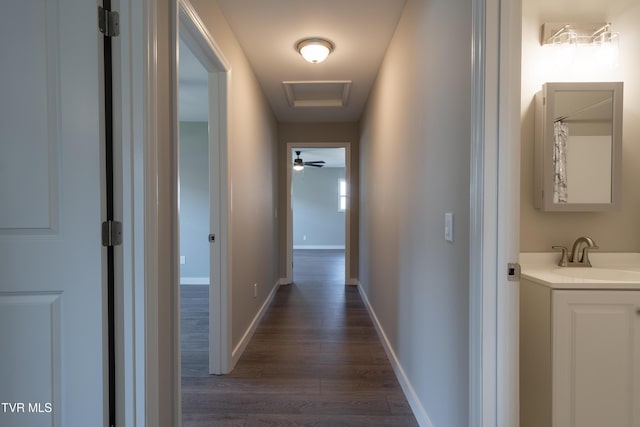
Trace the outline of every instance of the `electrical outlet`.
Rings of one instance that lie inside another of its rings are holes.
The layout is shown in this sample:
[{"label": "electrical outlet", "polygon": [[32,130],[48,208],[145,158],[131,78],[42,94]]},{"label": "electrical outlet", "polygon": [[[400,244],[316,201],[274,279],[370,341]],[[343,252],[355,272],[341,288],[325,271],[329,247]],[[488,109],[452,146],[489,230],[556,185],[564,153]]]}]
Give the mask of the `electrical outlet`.
[{"label": "electrical outlet", "polygon": [[307,236],[305,235],[303,235],[303,241],[306,241],[307,240]]},{"label": "electrical outlet", "polygon": [[254,298],[256,298],[258,293],[258,287],[257,283],[254,283],[253,288],[254,286]]},{"label": "electrical outlet", "polygon": [[184,256],[180,256],[180,264],[182,265],[186,264],[186,257]]}]

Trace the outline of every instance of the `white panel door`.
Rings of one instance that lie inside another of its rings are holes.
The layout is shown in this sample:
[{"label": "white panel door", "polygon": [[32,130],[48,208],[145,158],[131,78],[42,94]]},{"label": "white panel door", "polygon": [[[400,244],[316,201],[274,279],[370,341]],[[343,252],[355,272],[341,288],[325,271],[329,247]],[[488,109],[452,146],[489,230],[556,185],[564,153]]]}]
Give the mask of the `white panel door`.
[{"label": "white panel door", "polygon": [[553,291],[553,380],[553,426],[564,427],[640,427],[640,291]]},{"label": "white panel door", "polygon": [[0,404],[0,427],[55,426],[80,427],[105,425],[105,356],[103,312],[102,248],[100,242],[101,204],[101,150],[100,37],[97,28],[97,3],[80,0],[3,0],[0,16]]}]

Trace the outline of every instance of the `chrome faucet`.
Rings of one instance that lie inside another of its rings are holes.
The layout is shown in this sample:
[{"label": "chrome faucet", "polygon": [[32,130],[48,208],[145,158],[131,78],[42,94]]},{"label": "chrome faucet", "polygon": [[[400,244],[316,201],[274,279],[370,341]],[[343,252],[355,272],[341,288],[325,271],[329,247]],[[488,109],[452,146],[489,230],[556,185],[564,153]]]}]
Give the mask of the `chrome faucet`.
[{"label": "chrome faucet", "polygon": [[557,249],[563,251],[558,266],[563,267],[590,267],[592,266],[590,261],[588,255],[590,249],[598,249],[598,247],[590,237],[582,236],[577,238],[573,245],[570,256],[566,247],[560,246],[553,246],[552,249]]}]

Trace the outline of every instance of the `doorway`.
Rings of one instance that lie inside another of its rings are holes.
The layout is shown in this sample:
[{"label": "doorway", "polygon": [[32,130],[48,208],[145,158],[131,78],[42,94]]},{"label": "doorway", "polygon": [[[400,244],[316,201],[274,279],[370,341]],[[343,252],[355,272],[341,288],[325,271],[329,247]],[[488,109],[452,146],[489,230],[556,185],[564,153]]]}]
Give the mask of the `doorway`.
[{"label": "doorway", "polygon": [[[494,304],[497,273],[502,272],[509,255],[505,249],[511,249],[505,235],[515,235],[507,232],[498,233],[495,225],[504,220],[505,209],[497,209],[492,205],[509,206],[496,182],[504,183],[510,189],[514,181],[507,172],[498,179],[498,171],[509,170],[508,164],[493,145],[485,147],[484,140],[491,142],[498,139],[496,129],[498,116],[510,123],[509,128],[500,134],[500,141],[511,140],[513,124],[520,122],[514,116],[519,114],[518,103],[511,100],[518,90],[497,90],[496,86],[510,88],[516,62],[501,61],[501,52],[514,49],[510,39],[517,40],[518,29],[509,24],[519,21],[513,19],[512,9],[517,10],[520,2],[474,1],[472,5],[474,44],[474,100],[472,198],[472,239],[471,250],[478,255],[470,269],[472,273],[472,325],[472,349],[472,371],[470,387],[474,390],[471,407],[473,425],[490,424],[498,412],[508,417],[513,399],[512,376],[496,378],[495,369],[499,360],[512,360],[503,340],[499,346],[495,345],[496,318],[500,317],[500,324],[511,324],[503,321],[503,312],[504,297]],[[164,111],[154,112],[155,95],[165,96],[172,76],[165,75],[163,65],[149,61],[150,82],[160,84],[148,86],[150,95],[142,102],[152,110],[145,122],[153,132],[158,131],[160,148],[166,145],[166,134],[172,130],[172,125],[162,120]],[[149,361],[157,363],[148,369],[149,384],[156,385],[161,378],[162,390],[175,369],[171,357],[159,360],[154,350],[144,354]],[[152,52],[156,45],[163,50],[169,42],[161,36],[169,33],[176,24],[172,19],[158,19],[159,36],[150,25],[145,26],[144,43]],[[169,282],[166,276],[149,282],[147,302],[153,316],[153,309],[163,309]],[[152,191],[157,188],[147,184],[147,199],[158,203],[150,203],[145,216],[152,228],[159,229],[153,219],[159,212],[162,226],[167,216],[161,212],[173,207]],[[159,334],[158,328],[165,324],[150,320],[146,333],[151,348],[167,348],[167,339],[173,339],[173,333]],[[158,393],[149,397],[149,416],[153,418],[159,407],[170,408],[165,411],[173,413],[174,393]],[[151,253],[145,272],[153,279],[158,264],[178,262],[173,252],[167,250],[160,253]],[[150,7],[150,12],[139,21],[147,23],[165,15]],[[147,240],[150,250],[158,251],[159,246],[152,234]],[[150,167],[163,166],[166,159],[149,158]],[[165,241],[174,242],[174,233],[159,237],[160,248]],[[154,154],[155,139],[145,139],[146,147]],[[169,315],[175,324],[175,311]],[[152,299],[159,294],[160,302]],[[484,211],[485,205],[490,205],[488,211]],[[505,421],[502,425],[515,425]],[[484,417],[483,408],[489,415]]]},{"label": "doorway", "polygon": [[177,336],[176,348],[181,348],[185,371],[204,375],[227,373],[230,357],[230,335],[228,273],[227,181],[226,174],[227,144],[227,74],[230,67],[190,3],[181,0],[179,4],[178,83],[177,91],[179,100],[178,115],[180,133],[177,150],[179,154],[179,171],[177,176],[180,234],[180,288],[185,291],[184,301],[176,301],[177,309],[184,321],[184,337]]},{"label": "doorway", "polygon": [[178,201],[180,240],[180,311],[181,333],[181,361],[182,375],[207,375],[210,369],[209,362],[209,313],[208,306],[210,291],[211,250],[207,237],[209,233],[211,211],[209,154],[209,125],[208,72],[185,43],[180,39],[179,46],[179,94],[178,98],[179,124],[179,152]]},{"label": "doorway", "polygon": [[287,169],[287,211],[291,213],[287,218],[287,283],[293,283],[295,279],[294,275],[295,265],[294,251],[306,259],[314,255],[330,255],[332,269],[344,280],[344,284],[356,284],[350,273],[351,246],[350,241],[350,205],[349,200],[350,172],[350,143],[287,143],[287,164],[294,166]]},{"label": "doorway", "polygon": [[[314,271],[320,270],[332,280],[344,281],[345,275],[345,216],[347,197],[347,189],[345,171],[345,148],[311,148],[293,147],[294,163],[291,186],[293,233],[293,280],[295,284]],[[311,270],[302,264],[315,267]]]}]

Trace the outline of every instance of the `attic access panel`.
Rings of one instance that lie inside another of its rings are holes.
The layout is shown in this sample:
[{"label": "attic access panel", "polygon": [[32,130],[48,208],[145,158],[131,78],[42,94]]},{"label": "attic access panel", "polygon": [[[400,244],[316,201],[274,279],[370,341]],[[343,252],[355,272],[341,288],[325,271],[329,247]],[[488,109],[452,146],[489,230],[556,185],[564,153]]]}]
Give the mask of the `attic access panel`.
[{"label": "attic access panel", "polygon": [[349,80],[341,81],[284,81],[282,82],[290,107],[294,108],[317,107],[328,107],[341,108],[346,106],[348,98],[350,86],[352,82]]}]

